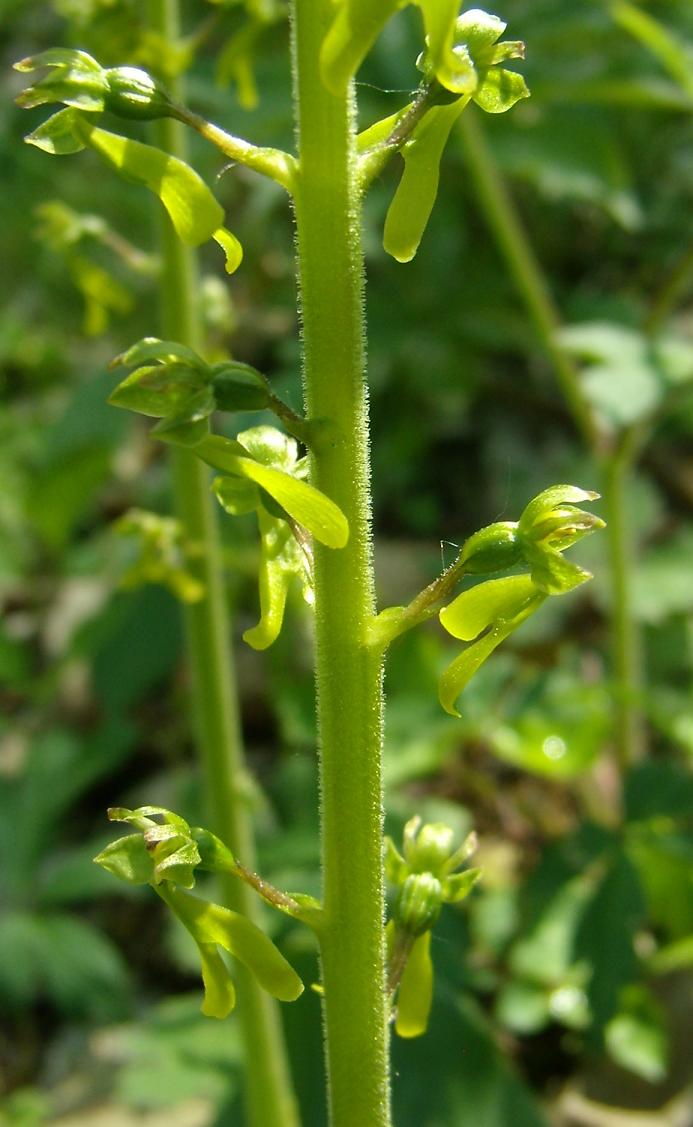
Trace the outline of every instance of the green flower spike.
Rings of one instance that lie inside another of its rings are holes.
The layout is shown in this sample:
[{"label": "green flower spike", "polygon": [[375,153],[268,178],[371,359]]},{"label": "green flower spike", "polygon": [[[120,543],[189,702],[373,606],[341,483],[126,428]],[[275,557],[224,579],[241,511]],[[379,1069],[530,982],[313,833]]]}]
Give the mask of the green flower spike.
[{"label": "green flower spike", "polygon": [[452,636],[471,643],[442,674],[439,685],[439,700],[449,714],[459,716],[455,702],[471,678],[499,644],[535,612],[548,596],[567,593],[591,577],[588,571],[563,559],[562,552],[590,533],[605,526],[601,519],[576,507],[575,501],[598,499],[598,494],[568,485],[558,485],[544,491],[528,504],[518,522],[502,522],[491,525],[470,537],[463,547],[459,562],[461,570],[474,574],[499,570],[521,563],[529,567],[530,573],[485,582],[463,592],[439,613],[441,624]]},{"label": "green flower spike", "polygon": [[461,873],[455,871],[469,858],[476,848],[476,835],[471,833],[457,849],[453,848],[453,830],[443,823],[422,824],[418,815],[408,822],[404,830],[402,856],[391,839],[386,837],[386,875],[397,891],[387,931],[389,966],[389,988],[392,995],[397,991],[396,1031],[401,1037],[409,1038],[421,1035],[426,1030],[432,999],[433,971],[430,956],[430,935],[444,903],[458,903],[467,896],[481,874],[479,869],[469,869]]},{"label": "green flower spike", "polygon": [[151,885],[194,939],[199,951],[205,996],[201,1011],[207,1015],[223,1019],[235,1006],[235,991],[229,970],[220,953],[219,947],[243,962],[264,989],[280,1000],[293,1001],[302,993],[304,984],[268,937],[247,918],[220,905],[201,900],[178,889],[194,887],[196,869],[229,873],[237,867],[233,855],[216,836],[201,828],[191,828],[183,818],[161,807],[146,806],[135,810],[116,808],[109,810],[109,820],[127,822],[138,831],[112,842],[95,858],[95,862],[127,883]]}]

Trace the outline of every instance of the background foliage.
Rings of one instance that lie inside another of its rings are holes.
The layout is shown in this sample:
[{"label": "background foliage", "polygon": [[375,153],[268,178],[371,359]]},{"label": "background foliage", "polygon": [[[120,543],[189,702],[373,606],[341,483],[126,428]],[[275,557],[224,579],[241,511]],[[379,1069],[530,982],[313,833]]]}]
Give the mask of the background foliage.
[{"label": "background foliage", "polygon": [[[652,1124],[688,1123],[686,1057],[693,951],[691,524],[693,406],[691,144],[693,21],[687,0],[611,5],[601,0],[519,0],[504,15],[529,48],[524,72],[534,96],[509,114],[480,123],[497,172],[504,177],[565,327],[560,339],[579,364],[585,393],[613,434],[636,426],[640,452],[627,489],[628,572],[645,676],[637,704],[642,745],[635,763],[615,756],[610,630],[613,574],[602,535],[577,553],[597,578],[568,599],[555,600],[483,669],[463,698],[462,721],[444,716],[435,699],[435,679],[451,655],[440,633],[420,631],[395,645],[388,674],[388,830],[396,835],[413,812],[479,831],[484,879],[464,911],[447,910],[435,934],[436,993],[430,1030],[421,1041],[395,1043],[395,1109],[400,1127],[537,1127],[541,1124],[627,1124],[638,1109],[652,1109]],[[178,604],[186,563],[174,553],[155,586],[136,536],[118,534],[117,519],[132,508],[168,512],[166,459],[139,422],[106,405],[111,357],[154,327],[156,312],[156,212],[139,190],[110,177],[90,154],[56,164],[20,143],[33,122],[14,108],[10,62],[58,42],[85,47],[106,63],[147,62],[162,46],[142,33],[143,5],[125,0],[1,0],[4,301],[0,313],[0,697],[0,995],[5,1094],[1,1120],[14,1127],[45,1123],[238,1124],[235,1024],[202,1019],[192,954],[147,898],[123,894],[90,860],[109,838],[104,807],[155,802],[203,819],[188,729]],[[532,495],[557,480],[599,488],[594,460],[576,433],[553,367],[479,200],[465,132],[456,132],[447,153],[436,209],[414,264],[404,267],[384,256],[379,236],[398,170],[386,170],[369,200],[366,236],[379,578],[384,603],[403,601],[432,578],[476,527],[517,515]],[[261,657],[238,644],[244,727],[258,786],[254,796],[263,872],[278,885],[317,891],[316,791],[309,624],[298,599],[279,642]],[[263,370],[289,402],[300,405],[291,224],[280,189],[196,146],[195,165],[214,187],[245,247],[245,263],[229,284],[214,249],[204,252],[201,293],[211,353],[228,351]],[[287,30],[280,3],[208,4],[189,4],[190,102],[207,115],[262,144],[291,144]],[[390,24],[360,75],[363,124],[394,110],[415,83],[418,26],[404,13]],[[319,1000],[310,990],[285,1014],[306,1126],[322,1123]],[[253,529],[240,520],[223,525],[237,635],[256,620]],[[301,931],[273,920],[285,953],[309,982],[316,978],[315,953]]]}]

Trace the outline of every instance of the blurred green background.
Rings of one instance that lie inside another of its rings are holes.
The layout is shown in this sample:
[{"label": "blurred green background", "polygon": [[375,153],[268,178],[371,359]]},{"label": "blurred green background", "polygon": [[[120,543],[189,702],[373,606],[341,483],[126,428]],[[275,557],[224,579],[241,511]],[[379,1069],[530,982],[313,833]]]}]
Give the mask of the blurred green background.
[{"label": "blurred green background", "polygon": [[[412,813],[479,831],[484,880],[464,909],[446,909],[434,934],[435,998],[429,1031],[423,1039],[394,1045],[394,1093],[397,1127],[684,1127],[693,1122],[689,1045],[693,1004],[692,557],[693,443],[693,11],[689,0],[610,4],[604,0],[519,0],[497,10],[529,48],[523,69],[533,96],[501,118],[464,115],[445,156],[438,201],[415,262],[399,266],[381,250],[382,225],[399,169],[393,161],[367,200],[366,227],[377,564],[382,605],[404,601],[432,579],[471,532],[496,519],[516,519],[530,496],[564,480],[607,493],[598,511],[611,525],[575,552],[596,578],[571,596],[551,603],[488,663],[462,699],[462,720],[447,718],[436,701],[436,677],[455,652],[440,630],[420,630],[394,646],[387,675],[387,824],[396,838]],[[124,892],[89,860],[110,838],[104,808],[152,801],[204,820],[189,724],[176,583],[132,585],[140,544],[113,527],[131,507],[166,513],[170,502],[165,450],[147,439],[147,425],[105,404],[114,379],[107,362],[128,343],[157,330],[156,200],[110,175],[91,153],[53,160],[21,141],[47,114],[13,107],[22,82],[9,68],[14,60],[56,44],[84,47],[105,63],[160,64],[164,47],[146,30],[143,4],[126,0],[0,0],[2,233],[0,335],[0,990],[1,1124],[240,1126],[237,1022],[202,1019],[194,956],[148,895]],[[262,872],[281,887],[318,891],[318,856],[310,624],[297,600],[276,646],[259,656],[239,641],[257,615],[255,530],[250,519],[223,521],[246,743],[258,786],[254,799]],[[245,246],[245,263],[229,281],[216,248],[203,248],[200,299],[211,355],[229,352],[268,373],[276,390],[298,409],[301,402],[290,217],[282,191],[195,142],[192,155]],[[280,3],[195,3],[185,8],[191,106],[258,143],[291,145],[287,29]],[[417,81],[418,21],[409,11],[392,20],[358,78],[363,125],[397,110]],[[306,1127],[324,1123],[318,998],[310,989],[284,1015]],[[267,920],[305,982],[317,978],[315,950],[297,925]],[[601,438],[586,442],[565,387],[592,411]]]}]

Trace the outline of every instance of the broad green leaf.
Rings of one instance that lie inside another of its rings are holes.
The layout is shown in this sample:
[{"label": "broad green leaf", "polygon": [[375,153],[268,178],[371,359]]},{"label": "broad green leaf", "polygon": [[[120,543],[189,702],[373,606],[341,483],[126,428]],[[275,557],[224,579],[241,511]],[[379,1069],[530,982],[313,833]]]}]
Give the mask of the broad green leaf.
[{"label": "broad green leaf", "polygon": [[63,109],[54,114],[32,132],[24,138],[26,142],[52,155],[67,155],[76,153],[84,150],[87,144],[76,136],[74,125],[76,115],[74,109]]},{"label": "broad green leaf", "polygon": [[539,607],[546,597],[535,589],[535,595],[527,600],[513,619],[501,620],[485,634],[462,652],[442,674],[439,683],[439,700],[445,711],[454,716],[461,716],[455,706],[455,702],[472,677],[500,643],[518,627]]},{"label": "broad green leaf", "polygon": [[148,851],[142,833],[128,835],[110,843],[94,858],[94,862],[123,881],[133,884],[150,884],[154,878],[154,862]]},{"label": "broad green leaf", "polygon": [[216,436],[209,436],[196,448],[196,453],[211,466],[254,482],[263,488],[294,519],[308,529],[317,540],[329,547],[336,548],[344,547],[349,535],[347,521],[340,509],[327,497],[309,484],[272,467],[263,465],[247,456],[245,448],[236,442]]},{"label": "broad green leaf", "polygon": [[485,112],[495,114],[503,113],[510,109],[519,101],[530,96],[530,92],[522,75],[504,68],[492,67],[486,71],[472,97],[474,102]]},{"label": "broad green leaf", "polygon": [[181,240],[188,245],[196,246],[217,234],[223,223],[223,209],[202,179],[185,163],[161,150],[93,126],[84,117],[77,117],[75,123],[77,136],[93,149],[125,177],[145,185],[161,199]]},{"label": "broad green leaf", "polygon": [[413,1038],[421,1035],[426,1031],[432,1002],[433,982],[433,970],[430,954],[430,946],[431,934],[430,929],[417,938],[412,947],[400,983],[397,1000],[397,1014],[395,1022],[395,1030],[401,1038]]},{"label": "broad green leaf", "polygon": [[191,368],[187,363],[172,362],[165,365],[160,364],[144,366],[137,369],[118,385],[109,397],[109,402],[115,406],[135,411],[145,415],[162,418],[179,413],[190,400],[192,396],[205,390],[207,378],[199,369]]},{"label": "broad green leaf", "polygon": [[405,168],[387,214],[384,233],[384,249],[398,261],[409,262],[416,253],[434,205],[438,189],[440,160],[452,126],[466,106],[468,99],[461,98],[449,105],[435,107],[429,111],[402,150]]},{"label": "broad green leaf", "polygon": [[537,590],[529,575],[522,575],[492,580],[482,583],[462,593],[450,604],[441,610],[439,615],[442,626],[453,636],[466,641],[472,640],[493,623],[514,618],[530,600],[537,596]]}]

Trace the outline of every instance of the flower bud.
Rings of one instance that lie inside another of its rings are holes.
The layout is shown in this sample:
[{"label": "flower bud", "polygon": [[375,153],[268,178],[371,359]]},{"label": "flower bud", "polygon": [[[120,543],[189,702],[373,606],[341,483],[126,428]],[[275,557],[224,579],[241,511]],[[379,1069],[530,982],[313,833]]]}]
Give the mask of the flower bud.
[{"label": "flower bud", "polygon": [[442,887],[440,881],[429,872],[411,874],[401,887],[393,909],[393,916],[397,926],[412,936],[418,936],[433,927],[439,916],[443,900]]},{"label": "flower bud", "polygon": [[422,825],[416,837],[408,836],[405,840],[405,856],[411,873],[422,873],[427,872],[439,877],[442,868],[451,855],[454,833],[452,828],[442,823],[430,823]]},{"label": "flower bud", "polygon": [[165,88],[144,70],[128,66],[105,69],[106,90],[104,96],[104,108],[121,117],[147,121],[174,115],[175,110],[170,97]]}]

